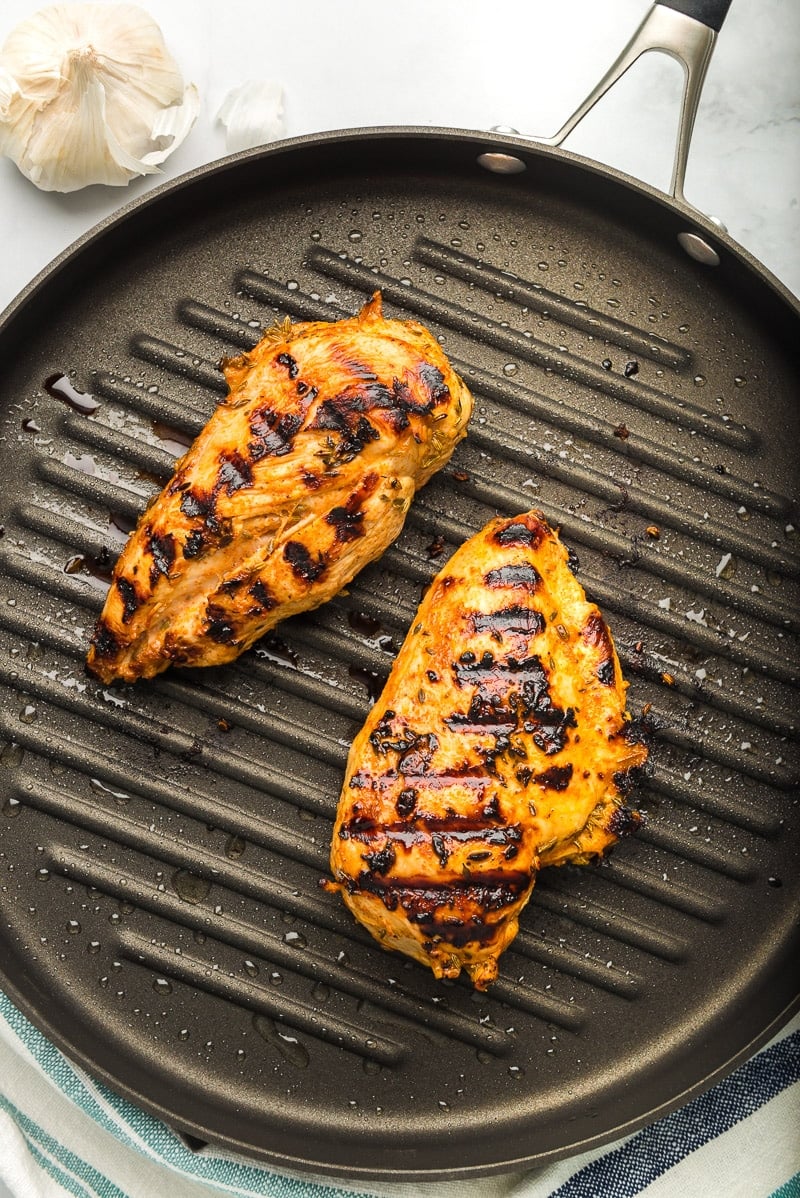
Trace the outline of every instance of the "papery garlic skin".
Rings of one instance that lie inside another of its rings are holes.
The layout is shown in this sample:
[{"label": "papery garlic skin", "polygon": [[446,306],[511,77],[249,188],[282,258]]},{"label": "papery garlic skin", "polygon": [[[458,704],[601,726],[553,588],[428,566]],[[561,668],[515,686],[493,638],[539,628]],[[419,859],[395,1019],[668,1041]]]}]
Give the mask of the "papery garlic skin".
[{"label": "papery garlic skin", "polygon": [[10,157],[31,181],[43,190],[70,192],[94,183],[122,186],[136,176],[158,172],[159,166],[180,144],[193,125],[200,103],[195,86],[185,87],[179,68],[166,47],[160,29],[145,11],[136,5],[60,4],[40,11],[13,30],[0,51],[0,153]]},{"label": "papery garlic skin", "polygon": [[248,80],[228,92],[217,114],[217,119],[226,129],[226,151],[234,153],[273,141],[282,137],[285,131],[283,116],[283,90],[277,83],[263,80]]}]

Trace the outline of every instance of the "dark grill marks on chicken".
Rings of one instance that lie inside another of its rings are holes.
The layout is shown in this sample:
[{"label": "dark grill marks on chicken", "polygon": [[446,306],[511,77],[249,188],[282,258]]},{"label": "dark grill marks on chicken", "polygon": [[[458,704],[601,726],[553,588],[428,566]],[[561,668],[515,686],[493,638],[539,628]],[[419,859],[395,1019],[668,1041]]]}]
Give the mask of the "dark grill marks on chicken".
[{"label": "dark grill marks on chicken", "polygon": [[418,323],[384,319],[377,293],[355,317],[337,322],[286,323],[267,332],[254,350],[222,364],[230,390],[177,468],[156,502],[149,506],[121,554],[87,657],[87,667],[105,682],[150,677],[174,663],[213,666],[233,659],[282,619],[316,606],[334,595],[398,536],[415,490],[446,462],[466,430],[472,407],[471,396],[449,364],[437,340]]},{"label": "dark grill marks on chicken", "polygon": [[534,592],[541,580],[534,567],[527,563],[508,565],[490,571],[486,574],[485,582],[488,587],[516,587],[523,586],[530,592]]},{"label": "dark grill marks on chicken", "polygon": [[126,623],[132,618],[139,606],[139,598],[134,584],[126,578],[117,578],[116,585],[122,598],[123,605],[122,622]]},{"label": "dark grill marks on chicken", "polygon": [[615,679],[614,650],[610,635],[604,622],[598,613],[589,617],[584,627],[582,635],[588,644],[596,647],[601,650],[602,655],[596,667],[596,674],[601,683],[606,686],[613,686]]},{"label": "dark grill marks on chicken", "polygon": [[307,547],[301,541],[288,541],[284,547],[283,554],[296,578],[305,583],[314,583],[324,574],[326,567],[325,560],[321,557],[315,561]]},{"label": "dark grill marks on chicken", "polygon": [[[569,569],[567,553],[539,512],[494,521],[459,549],[431,585],[379,699],[351,748],[330,855],[335,884],[353,913],[385,947],[399,950],[429,965],[438,977],[455,977],[463,967],[480,989],[495,978],[500,954],[516,934],[519,917],[542,865],[589,861],[638,824],[638,816],[622,804],[636,769],[642,768],[648,751],[631,737],[616,653],[606,626]],[[603,674],[610,661],[611,683]]]}]

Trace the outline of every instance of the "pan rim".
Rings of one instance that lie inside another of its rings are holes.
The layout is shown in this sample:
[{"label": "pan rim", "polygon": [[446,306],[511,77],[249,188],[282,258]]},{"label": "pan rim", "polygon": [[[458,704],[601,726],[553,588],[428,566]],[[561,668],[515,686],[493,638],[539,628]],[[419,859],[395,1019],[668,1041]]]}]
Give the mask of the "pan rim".
[{"label": "pan rim", "polygon": [[697,209],[622,171],[560,147],[552,147],[520,135],[510,135],[441,126],[369,126],[329,130],[287,138],[220,158],[196,167],[133,198],[95,224],[67,246],[37,273],[0,314],[0,335],[44,285],[97,240],[150,206],[215,176],[242,166],[319,146],[341,143],[410,139],[472,142],[483,150],[502,152],[513,150],[570,165],[627,188],[674,214],[678,214],[715,240],[770,287],[800,320],[800,301],[781,280],[715,221]]},{"label": "pan rim", "polygon": [[131,1102],[179,1135],[187,1134],[204,1142],[212,1149],[240,1154],[245,1163],[254,1162],[291,1173],[306,1181],[313,1175],[361,1182],[398,1180],[416,1182],[471,1180],[511,1173],[522,1169],[553,1164],[605,1146],[630,1135],[682,1108],[729,1075],[758,1052],[785,1027],[800,1010],[800,994],[756,1036],[710,1073],[671,1099],[615,1127],[559,1149],[521,1155],[501,1162],[448,1168],[408,1169],[365,1167],[350,1163],[346,1166],[328,1163],[322,1168],[318,1161],[253,1147],[228,1136],[221,1138],[202,1123],[174,1119],[168,1111],[151,1098],[141,1096],[135,1088],[119,1081],[84,1052],[74,1051],[55,1025],[38,1009],[33,1016],[20,990],[0,966],[1,989],[31,1024],[62,1052],[68,1061],[81,1067],[94,1079],[102,1082],[117,1094]]}]

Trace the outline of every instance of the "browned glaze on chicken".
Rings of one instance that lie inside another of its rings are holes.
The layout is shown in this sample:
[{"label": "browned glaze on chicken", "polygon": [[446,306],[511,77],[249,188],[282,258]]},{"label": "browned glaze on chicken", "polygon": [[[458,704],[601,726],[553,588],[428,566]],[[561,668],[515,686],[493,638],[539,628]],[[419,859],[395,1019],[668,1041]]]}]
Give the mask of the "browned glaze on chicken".
[{"label": "browned glaze on chicken", "polygon": [[625,684],[607,625],[569,568],[567,551],[539,511],[495,520],[461,547],[433,582],[395,662],[384,691],[352,745],[334,831],[331,858],[334,884],[353,913],[386,948],[399,950],[430,966],[437,977],[456,977],[463,967],[477,988],[485,989],[497,976],[499,956],[517,933],[519,915],[530,897],[538,870],[546,865],[589,862],[638,823],[638,815],[625,806],[624,796],[647,755],[625,710]]},{"label": "browned glaze on chicken", "polygon": [[253,351],[222,364],[230,392],[177,466],[172,479],[144,514],[119,559],[86,663],[104,682],[151,677],[174,663],[185,666],[216,665],[233,659],[282,619],[326,602],[398,536],[415,490],[448,460],[471,415],[472,398],[431,333],[417,323],[384,319],[378,292],[355,317],[335,322],[285,323],[268,331]]}]

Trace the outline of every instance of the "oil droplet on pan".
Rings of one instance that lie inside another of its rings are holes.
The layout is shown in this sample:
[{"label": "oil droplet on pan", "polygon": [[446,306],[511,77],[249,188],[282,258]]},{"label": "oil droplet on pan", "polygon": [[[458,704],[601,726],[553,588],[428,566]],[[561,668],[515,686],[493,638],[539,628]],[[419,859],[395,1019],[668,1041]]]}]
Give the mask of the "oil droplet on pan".
[{"label": "oil droplet on pan", "polygon": [[289,931],[284,934],[283,939],[286,944],[296,948],[302,948],[307,946],[307,940],[302,934],[296,931]]},{"label": "oil droplet on pan", "polygon": [[174,887],[180,898],[191,904],[200,904],[208,895],[211,888],[211,881],[184,870],[178,870],[172,878]]},{"label": "oil droplet on pan", "polygon": [[47,377],[43,384],[44,390],[53,397],[65,403],[74,410],[84,415],[88,415],[96,411],[100,405],[100,401],[90,394],[79,390],[74,386],[66,375],[62,373],[55,373]]},{"label": "oil droplet on pan", "polygon": [[102,783],[99,779],[90,778],[90,787],[96,793],[112,797],[121,803],[129,801],[131,796],[127,793],[122,791],[115,791],[110,787]]},{"label": "oil droplet on pan", "polygon": [[5,744],[0,753],[0,764],[8,768],[15,768],[21,764],[24,756],[24,749],[20,745],[12,741]]},{"label": "oil droplet on pan", "polygon": [[246,848],[246,841],[241,837],[234,835],[229,838],[225,850],[226,856],[234,860],[238,860],[243,854]]},{"label": "oil droplet on pan", "polygon": [[272,1021],[261,1015],[255,1015],[253,1021],[254,1027],[266,1042],[276,1047],[281,1056],[291,1064],[298,1068],[306,1068],[310,1062],[310,1057],[307,1049],[290,1030],[280,1028]]}]

